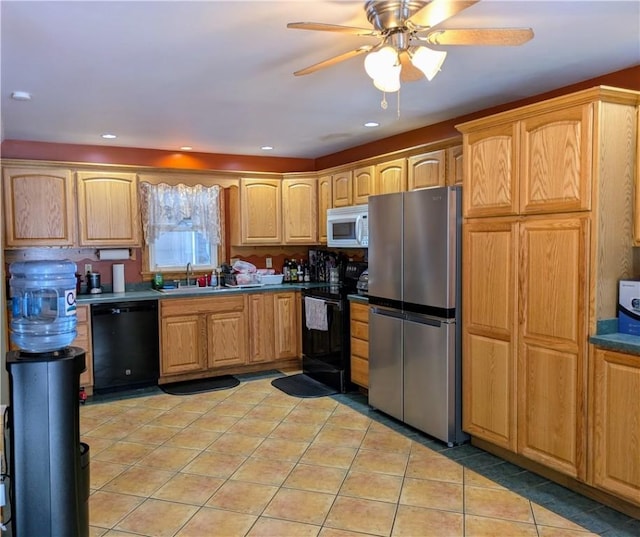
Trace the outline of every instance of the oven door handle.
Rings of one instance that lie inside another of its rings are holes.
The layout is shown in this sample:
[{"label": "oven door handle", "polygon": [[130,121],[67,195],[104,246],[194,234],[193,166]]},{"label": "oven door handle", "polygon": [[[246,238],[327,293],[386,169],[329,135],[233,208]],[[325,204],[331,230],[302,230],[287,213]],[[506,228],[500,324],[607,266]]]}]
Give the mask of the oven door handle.
[{"label": "oven door handle", "polygon": [[326,303],[324,304],[332,305],[338,308],[339,311],[342,311],[342,303],[339,301],[337,301],[329,299],[317,297],[311,296],[313,295],[309,295],[308,294],[309,298],[313,298],[317,300],[321,300]]}]

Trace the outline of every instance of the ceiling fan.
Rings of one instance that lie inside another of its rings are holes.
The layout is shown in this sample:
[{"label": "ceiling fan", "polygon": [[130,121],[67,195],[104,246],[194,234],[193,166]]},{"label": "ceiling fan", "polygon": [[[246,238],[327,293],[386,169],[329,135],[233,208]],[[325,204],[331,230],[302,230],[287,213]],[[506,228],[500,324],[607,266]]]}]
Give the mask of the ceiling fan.
[{"label": "ceiling fan", "polygon": [[531,28],[440,28],[441,23],[475,4],[480,0],[434,0],[430,1],[408,0],[368,0],[363,7],[373,28],[364,28],[312,22],[296,22],[287,24],[287,28],[333,32],[378,39],[378,44],[365,45],[294,72],[296,76],[306,75],[366,53],[365,68],[377,88],[389,92],[397,91],[400,86],[400,80],[408,82],[427,77],[430,81],[439,70],[446,55],[445,51],[432,49],[428,46],[470,45],[489,45],[508,46],[521,45],[534,37]]}]

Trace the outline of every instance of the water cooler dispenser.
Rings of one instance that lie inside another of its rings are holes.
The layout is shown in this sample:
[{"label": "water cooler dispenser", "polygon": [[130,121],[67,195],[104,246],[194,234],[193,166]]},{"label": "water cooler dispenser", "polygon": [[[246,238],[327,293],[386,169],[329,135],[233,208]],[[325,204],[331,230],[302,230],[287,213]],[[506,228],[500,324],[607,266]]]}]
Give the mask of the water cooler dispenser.
[{"label": "water cooler dispenser", "polygon": [[8,416],[10,495],[11,530],[14,537],[49,536],[72,537],[86,537],[89,533],[88,507],[89,487],[89,446],[80,442],[79,407],[79,376],[85,368],[85,350],[69,345],[76,337],[75,264],[69,261],[28,261],[10,264],[10,285],[12,305],[10,337],[15,348],[7,354],[6,366],[9,373],[10,401]]}]

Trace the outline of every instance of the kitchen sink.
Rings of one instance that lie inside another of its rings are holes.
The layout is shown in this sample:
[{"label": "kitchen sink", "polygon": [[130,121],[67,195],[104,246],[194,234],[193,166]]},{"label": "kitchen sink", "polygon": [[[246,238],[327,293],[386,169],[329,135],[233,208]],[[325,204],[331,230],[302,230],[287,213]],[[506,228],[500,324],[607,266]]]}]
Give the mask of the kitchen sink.
[{"label": "kitchen sink", "polygon": [[213,287],[202,287],[195,285],[191,285],[187,286],[183,286],[170,288],[166,288],[158,289],[159,292],[167,294],[204,293],[210,292],[209,293],[217,291],[222,289],[221,287],[220,289]]},{"label": "kitchen sink", "polygon": [[187,286],[184,285],[179,287],[158,289],[157,291],[164,294],[178,295],[183,294],[208,294],[238,290],[239,290],[239,287],[209,287],[211,286],[202,287],[193,285]]}]

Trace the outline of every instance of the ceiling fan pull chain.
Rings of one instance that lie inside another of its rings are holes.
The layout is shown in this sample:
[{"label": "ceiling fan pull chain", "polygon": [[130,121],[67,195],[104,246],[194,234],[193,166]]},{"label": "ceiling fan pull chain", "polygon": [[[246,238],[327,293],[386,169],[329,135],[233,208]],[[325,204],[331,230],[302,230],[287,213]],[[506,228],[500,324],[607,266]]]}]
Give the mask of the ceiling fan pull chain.
[{"label": "ceiling fan pull chain", "polygon": [[381,108],[384,110],[386,110],[388,106],[388,104],[386,98],[386,92],[383,92],[383,98],[381,102]]},{"label": "ceiling fan pull chain", "polygon": [[400,119],[400,90],[398,90],[397,93],[397,119]]}]

